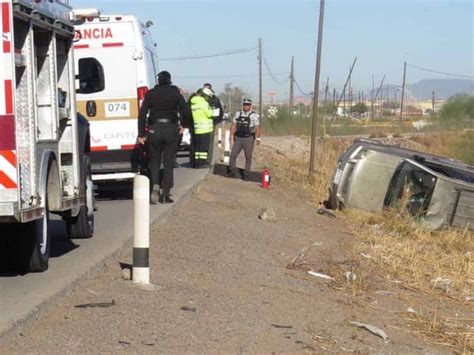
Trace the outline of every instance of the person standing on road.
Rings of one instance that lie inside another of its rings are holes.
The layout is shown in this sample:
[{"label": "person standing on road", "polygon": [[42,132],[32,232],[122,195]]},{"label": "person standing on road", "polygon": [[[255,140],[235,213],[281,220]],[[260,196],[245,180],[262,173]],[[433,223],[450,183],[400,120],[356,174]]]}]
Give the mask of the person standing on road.
[{"label": "person standing on road", "polygon": [[211,135],[213,131],[213,112],[205,96],[204,91],[208,89],[200,89],[190,98],[190,103],[193,121],[193,128],[192,143],[193,147],[192,151],[193,157],[192,168],[204,168],[209,167],[208,157],[209,159],[209,147],[211,140]]},{"label": "person standing on road", "polygon": [[210,106],[213,111],[213,122],[214,126],[222,122],[224,111],[220,100],[213,89],[212,90],[212,85],[209,83],[205,83],[203,86],[203,90],[206,89],[210,90],[206,92],[209,94],[207,96],[207,100]]},{"label": "person standing on road", "polygon": [[220,100],[213,90],[211,83],[205,83],[203,86],[203,90],[208,93],[207,98],[208,102],[210,106],[213,111],[213,132],[211,132],[209,148],[208,153],[208,163],[212,165],[212,160],[214,148],[215,126],[223,121],[223,117],[224,111]]},{"label": "person standing on road", "polygon": [[[152,204],[161,203],[171,203],[175,202],[170,198],[170,193],[173,177],[173,172],[179,132],[178,119],[180,117],[184,119],[190,115],[189,108],[179,90],[176,86],[171,85],[171,75],[168,71],[163,71],[158,74],[158,84],[147,93],[141,107],[138,120],[138,142],[143,145],[148,141],[152,191],[150,200]],[[162,162],[164,167],[161,185],[162,192],[160,195],[160,183],[159,175]]]},{"label": "person standing on road", "polygon": [[242,110],[236,113],[236,114],[232,121],[230,136],[230,143],[232,144],[232,148],[230,156],[230,177],[238,177],[236,165],[236,160],[241,151],[244,150],[245,158],[245,168],[243,176],[243,180],[248,180],[251,169],[252,157],[255,141],[258,146],[261,141],[261,134],[259,117],[257,113],[252,110],[252,101],[249,99],[244,99]]}]

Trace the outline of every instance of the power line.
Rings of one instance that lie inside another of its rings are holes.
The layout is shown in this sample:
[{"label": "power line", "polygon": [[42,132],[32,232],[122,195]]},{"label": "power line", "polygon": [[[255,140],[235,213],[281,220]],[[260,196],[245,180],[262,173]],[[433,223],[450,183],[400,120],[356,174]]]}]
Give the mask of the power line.
[{"label": "power line", "polygon": [[273,80],[274,81],[278,84],[282,85],[286,85],[290,79],[290,77],[289,77],[283,82],[278,80],[272,72],[265,57],[266,56],[262,56],[264,64],[269,74]]},{"label": "power line", "polygon": [[[185,79],[191,79],[196,78],[194,79],[209,78],[215,79],[224,78],[251,78],[258,77],[258,74],[230,74],[228,75],[209,75],[189,76],[173,76],[174,78]],[[283,75],[287,75],[290,73],[286,72],[282,72],[278,73],[273,73],[273,75],[278,76]],[[262,74],[265,76],[270,76],[270,74]]]},{"label": "power line", "polygon": [[447,72],[443,72],[430,69],[421,67],[412,64],[408,64],[407,62],[407,66],[415,68],[423,71],[435,73],[453,77],[464,78],[470,79],[474,79],[474,76],[465,75],[448,73]]},{"label": "power line", "polygon": [[231,55],[250,52],[255,50],[256,48],[254,47],[250,47],[252,48],[248,48],[232,50],[224,52],[209,54],[191,56],[173,57],[168,57],[162,58],[159,60],[164,61],[174,61],[189,60],[200,59]]},{"label": "power line", "polygon": [[300,86],[296,80],[294,80],[295,83],[298,90],[302,95],[309,96],[311,95],[311,93],[307,93],[302,90]]}]

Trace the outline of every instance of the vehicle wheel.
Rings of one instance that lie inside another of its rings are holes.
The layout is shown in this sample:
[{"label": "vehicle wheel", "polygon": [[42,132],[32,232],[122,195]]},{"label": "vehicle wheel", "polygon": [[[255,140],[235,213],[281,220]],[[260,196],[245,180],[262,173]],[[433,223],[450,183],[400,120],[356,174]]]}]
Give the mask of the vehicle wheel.
[{"label": "vehicle wheel", "polygon": [[47,270],[48,266],[50,251],[50,247],[49,218],[49,210],[47,206],[47,201],[46,201],[43,218],[20,225],[19,229],[20,233],[18,237],[21,245],[20,250],[21,259],[24,269],[28,272],[42,272]]},{"label": "vehicle wheel", "polygon": [[86,197],[86,204],[81,207],[78,216],[66,219],[67,231],[70,238],[89,238],[93,236],[94,230],[94,205],[95,201],[94,192],[94,187],[92,179],[91,166],[89,156],[84,156],[83,161],[83,177],[82,182]]}]

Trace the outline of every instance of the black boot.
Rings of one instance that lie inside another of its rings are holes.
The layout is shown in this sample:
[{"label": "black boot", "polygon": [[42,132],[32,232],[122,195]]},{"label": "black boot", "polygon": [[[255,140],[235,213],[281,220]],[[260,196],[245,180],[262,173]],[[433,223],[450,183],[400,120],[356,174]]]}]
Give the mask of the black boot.
[{"label": "black boot", "polygon": [[174,200],[169,197],[171,196],[167,195],[163,195],[163,198],[161,203],[165,204],[174,203]]}]

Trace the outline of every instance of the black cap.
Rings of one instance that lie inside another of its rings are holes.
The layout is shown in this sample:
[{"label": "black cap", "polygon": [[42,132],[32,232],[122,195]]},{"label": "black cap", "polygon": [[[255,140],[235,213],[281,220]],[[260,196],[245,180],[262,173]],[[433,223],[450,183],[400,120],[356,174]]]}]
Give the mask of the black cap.
[{"label": "black cap", "polygon": [[210,83],[207,83],[203,84],[203,87],[210,87],[208,88],[212,89],[212,85]]},{"label": "black cap", "polygon": [[159,85],[162,85],[171,84],[171,74],[167,71],[161,71],[158,75],[158,81]]}]

